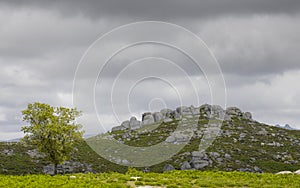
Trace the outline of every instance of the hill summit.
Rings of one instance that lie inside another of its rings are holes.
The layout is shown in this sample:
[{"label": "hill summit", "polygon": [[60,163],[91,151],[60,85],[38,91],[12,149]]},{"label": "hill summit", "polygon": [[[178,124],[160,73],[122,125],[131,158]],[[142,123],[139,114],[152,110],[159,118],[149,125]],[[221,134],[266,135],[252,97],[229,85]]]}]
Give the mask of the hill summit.
[{"label": "hill summit", "polygon": [[[200,170],[213,169],[229,171],[268,172],[277,172],[283,170],[296,170],[300,168],[300,155],[299,151],[300,143],[300,131],[286,129],[279,127],[267,125],[254,120],[250,112],[244,112],[236,107],[229,107],[225,109],[217,105],[205,104],[199,107],[187,106],[178,107],[174,110],[168,109],[163,109],[159,112],[147,112],[142,114],[141,122],[136,117],[132,117],[128,120],[124,121],[120,126],[113,127],[110,134],[120,142],[132,146],[137,146],[142,147],[155,145],[164,141],[174,144],[179,144],[186,141],[187,137],[184,133],[180,134],[173,134],[180,121],[187,122],[183,125],[193,122],[193,135],[186,146],[169,160],[157,165],[152,166],[153,171],[164,171],[174,169],[179,169],[183,170],[192,169]],[[205,151],[199,151],[199,146],[208,133],[207,130],[213,130],[217,129],[216,138]],[[150,127],[147,132],[139,130],[144,130],[148,127]],[[122,158],[119,163],[122,164]]]},{"label": "hill summit", "polygon": [[198,118],[202,117],[211,119],[212,118],[223,120],[230,120],[234,117],[239,118],[243,118],[252,121],[252,114],[249,112],[242,112],[239,108],[235,107],[228,107],[225,111],[220,105],[213,105],[205,104],[199,107],[195,107],[192,105],[189,107],[184,106],[176,108],[176,110],[167,109],[163,109],[159,112],[155,112],[153,113],[149,112],[143,113],[142,117],[142,121],[138,121],[136,117],[132,117],[128,120],[124,121],[120,126],[114,127],[113,126],[112,131],[124,130],[128,129],[133,130],[146,126],[150,124],[158,123],[165,122],[163,123],[171,122],[174,120],[179,120],[189,118]]},{"label": "hill summit", "polygon": [[[175,169],[180,170],[213,170],[232,171],[255,172],[257,173],[266,172],[276,173],[280,171],[294,171],[300,169],[300,130],[290,130],[280,127],[264,124],[254,120],[250,112],[244,112],[236,107],[231,107],[224,109],[217,105],[205,104],[199,107],[192,106],[188,107],[182,106],[173,110],[169,109],[163,109],[158,112],[146,112],[142,114],[140,122],[136,117],[132,117],[128,120],[123,122],[118,126],[112,128],[112,131],[88,138],[84,142],[80,143],[76,146],[76,153],[72,154],[72,159],[59,166],[59,173],[92,172],[106,172],[110,171],[125,172],[128,170],[128,166],[134,166],[129,157],[120,150],[116,150],[108,145],[104,145],[108,151],[118,154],[119,153],[121,157],[108,159],[96,153],[97,152],[93,147],[103,144],[99,143],[99,138],[103,138],[135,148],[141,149],[154,147],[162,143],[171,146],[184,145],[181,149],[173,155],[162,162],[152,165],[137,167],[139,170],[155,172],[161,172]],[[8,174],[44,173],[53,174],[53,165],[48,163],[45,159],[43,154],[39,153],[33,148],[21,144],[23,143],[12,143],[0,142],[0,173]],[[210,139],[210,135],[215,135],[206,147],[201,151],[201,144]],[[164,155],[167,151],[161,150],[157,155]],[[145,154],[137,157],[142,159],[146,158]],[[153,152],[146,155],[151,155],[155,158],[157,157]]]}]

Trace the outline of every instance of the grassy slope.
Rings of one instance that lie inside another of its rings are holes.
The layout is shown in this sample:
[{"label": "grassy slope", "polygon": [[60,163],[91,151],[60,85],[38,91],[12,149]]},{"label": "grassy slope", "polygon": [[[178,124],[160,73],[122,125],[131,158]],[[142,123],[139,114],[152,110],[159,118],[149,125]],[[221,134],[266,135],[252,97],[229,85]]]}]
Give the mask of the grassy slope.
[{"label": "grassy slope", "polygon": [[[253,166],[257,166],[265,172],[269,172],[273,173],[285,170],[289,170],[294,171],[300,169],[300,159],[299,144],[292,144],[294,140],[300,141],[300,131],[288,130],[263,124],[256,122],[251,122],[245,119],[234,118],[233,121],[224,122],[221,128],[223,132],[227,131],[232,132],[230,136],[221,135],[214,141],[213,145],[208,148],[205,152],[217,152],[230,154],[232,158],[231,160],[225,160],[223,164],[219,164],[215,161],[213,167],[207,167],[208,170],[223,170],[230,171]],[[161,142],[177,127],[168,123],[164,123],[156,130],[149,134],[140,134],[137,141],[134,135],[138,133],[134,131],[132,133],[132,138],[130,141],[124,140],[125,144],[135,146],[149,146],[148,142],[154,144]],[[172,164],[175,168],[179,169],[182,162],[191,160],[189,155],[183,155],[187,152],[196,151],[198,150],[201,139],[197,138],[192,138],[188,144],[176,155],[169,160],[157,165],[150,167],[151,171],[157,172],[161,172],[165,164]],[[202,129],[204,125],[208,123],[207,119],[203,118],[198,120],[198,129]],[[282,143],[284,146],[277,147],[264,145],[263,147],[260,143],[272,143],[274,142]],[[121,138],[125,131],[113,132],[115,139]],[[274,158],[274,156],[282,153],[286,153],[286,157],[281,159]],[[268,133],[264,135],[260,135],[259,132],[264,128]],[[242,139],[238,139],[241,133],[245,133],[246,137]],[[289,163],[292,161],[299,161],[298,163],[293,164]],[[255,157],[255,161],[251,160]],[[164,136],[161,139],[160,136]],[[237,159],[239,163],[236,162]]]},{"label": "grassy slope", "polygon": [[[69,175],[55,176],[37,175],[15,176],[6,176],[0,175],[0,187],[76,187],[135,187],[143,185],[162,187],[238,187],[273,187],[271,188],[280,187],[287,187],[291,188],[300,186],[300,175],[277,175],[265,173],[265,174],[246,173],[238,172],[213,172],[209,171],[205,172],[199,171],[174,171],[166,173],[144,173],[136,171],[131,171],[125,174],[113,173],[91,174],[75,174],[76,178],[72,180]],[[132,177],[141,177],[136,181],[130,178]]]},{"label": "grassy slope", "polygon": [[[214,161],[213,166],[207,168],[204,170],[235,170],[239,168],[245,168],[249,166],[257,166],[265,172],[270,172],[272,173],[284,170],[290,170],[292,171],[300,169],[300,162],[291,165],[290,161],[300,161],[299,144],[292,144],[296,140],[300,140],[300,131],[291,131],[258,123],[252,123],[243,119],[235,119],[231,122],[223,122],[222,131],[231,132],[230,136],[222,135],[216,139],[213,145],[207,149],[207,152],[213,151],[221,153],[227,153],[231,155],[232,160],[226,160],[221,164]],[[31,148],[26,148],[18,143],[6,144],[8,143],[0,143],[0,169],[0,174],[9,174],[42,173],[42,166],[48,164],[43,158],[31,159],[26,151]],[[110,162],[97,155],[86,143],[81,143],[77,145],[78,152],[72,156],[74,161],[91,164],[95,172],[106,172],[113,171],[123,173],[127,171],[127,167],[118,165]],[[124,140],[125,144],[136,146],[147,146],[157,144],[166,138],[177,126],[172,123],[165,123],[151,132],[146,134],[140,134],[135,139],[134,135],[131,140]],[[161,172],[165,164],[172,164],[175,168],[179,169],[183,161],[189,161],[191,157],[184,153],[198,150],[201,138],[192,138],[189,144],[184,147],[183,150],[169,160],[151,167],[150,170],[154,172]],[[266,143],[279,142],[285,144],[279,147],[269,146],[261,146],[262,142]],[[209,121],[202,117],[198,122],[198,129],[201,129]],[[5,155],[1,153],[5,149],[14,149],[14,154],[10,156]],[[125,131],[120,131],[112,133],[116,139],[121,138]],[[282,153],[286,152],[284,159],[276,159],[274,156]],[[269,133],[265,135],[258,134],[263,128]],[[242,139],[238,139],[241,133],[246,133],[246,137]],[[131,136],[139,133],[132,130]],[[76,172],[81,172],[81,169],[76,169]],[[256,158],[255,162],[250,158]],[[238,164],[236,160],[240,161]]]}]

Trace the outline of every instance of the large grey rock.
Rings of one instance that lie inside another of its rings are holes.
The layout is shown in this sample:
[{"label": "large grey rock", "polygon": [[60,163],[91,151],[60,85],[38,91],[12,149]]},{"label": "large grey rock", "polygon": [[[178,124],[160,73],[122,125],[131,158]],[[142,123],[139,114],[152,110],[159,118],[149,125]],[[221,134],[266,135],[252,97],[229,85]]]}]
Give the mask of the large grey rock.
[{"label": "large grey rock", "polygon": [[177,107],[175,111],[180,114],[181,114],[182,110],[182,108],[186,108],[184,107],[180,107],[182,106],[178,107]]},{"label": "large grey rock", "polygon": [[181,113],[180,113],[176,110],[171,113],[173,114],[175,119],[178,120],[182,118]]},{"label": "large grey rock", "polygon": [[177,143],[181,143],[190,141],[189,140],[189,136],[181,133],[177,134],[175,134],[176,142]]},{"label": "large grey rock", "polygon": [[223,158],[216,158],[216,159],[218,163],[222,163],[223,162]]},{"label": "large grey rock", "polygon": [[190,108],[191,112],[193,115],[194,116],[199,116],[200,114],[200,108],[197,108],[192,105]]},{"label": "large grey rock", "polygon": [[188,137],[190,136],[183,133],[179,132],[179,133],[174,134],[176,133],[169,135],[171,136],[167,137],[166,142],[171,143],[181,143],[188,142],[190,138]]},{"label": "large grey rock", "polygon": [[168,164],[164,166],[163,171],[163,172],[175,170],[175,168],[170,164]]},{"label": "large grey rock", "polygon": [[243,114],[243,118],[247,119],[248,120],[252,120],[252,114],[250,112],[246,112]]},{"label": "large grey rock", "polygon": [[167,118],[173,118],[171,117],[172,111],[171,109],[170,109],[162,109],[160,112],[165,120]]},{"label": "large grey rock", "polygon": [[191,108],[192,107],[181,106],[176,108],[176,113],[177,113],[183,116],[192,116],[193,114]]},{"label": "large grey rock", "polygon": [[180,168],[182,170],[188,170],[192,168],[190,164],[186,161],[184,161]]},{"label": "large grey rock", "polygon": [[191,153],[191,158],[190,163],[193,168],[197,169],[201,169],[209,165],[208,156],[203,152],[195,151]]},{"label": "large grey rock", "polygon": [[140,121],[137,120],[136,117],[132,117],[130,118],[130,122],[129,126],[130,124],[130,129],[133,130],[137,129],[141,127],[141,125]]},{"label": "large grey rock", "polygon": [[142,114],[142,121],[144,121],[145,117],[148,116],[152,116],[152,113],[150,112],[146,112]]},{"label": "large grey rock", "polygon": [[244,172],[253,172],[255,171],[250,168],[240,168],[238,169],[237,170],[237,171]]},{"label": "large grey rock", "polygon": [[212,105],[211,108],[212,111],[215,112],[221,112],[225,110],[219,105]]},{"label": "large grey rock", "polygon": [[125,130],[130,128],[130,121],[128,120],[124,121],[123,121],[120,126],[117,126],[112,128],[112,132],[121,130]]},{"label": "large grey rock", "polygon": [[199,161],[195,161],[191,162],[191,166],[196,169],[202,169],[209,165],[209,162],[205,160],[201,160]]},{"label": "large grey rock", "polygon": [[43,169],[43,173],[46,174],[50,175],[54,175],[54,165],[52,164],[50,165],[44,166]]},{"label": "large grey rock", "polygon": [[183,106],[182,108],[181,106],[181,115],[184,116],[193,116],[193,113],[191,107],[187,107]]},{"label": "large grey rock", "polygon": [[[57,173],[59,174],[70,173],[87,172],[93,172],[93,169],[92,169],[90,164],[88,164],[77,162],[65,161],[64,164],[60,165],[57,166]],[[51,175],[54,175],[54,166],[55,165],[51,164],[43,167],[43,173]]]},{"label": "large grey rock", "polygon": [[241,110],[239,108],[235,107],[228,107],[226,110],[226,114],[230,115],[231,116],[243,116],[243,114]]},{"label": "large grey rock", "polygon": [[127,129],[131,128],[130,127],[130,122],[131,121],[127,120],[123,122],[122,122],[121,126],[126,128]]},{"label": "large grey rock", "polygon": [[155,122],[159,122],[159,121],[163,120],[163,116],[160,112],[156,112],[154,113],[153,114],[154,120]]},{"label": "large grey rock", "polygon": [[217,152],[209,152],[209,155],[214,158],[216,158],[220,157],[220,154]]},{"label": "large grey rock", "polygon": [[171,136],[167,137],[166,142],[171,143],[177,142],[176,141],[176,137],[173,135],[169,135]]},{"label": "large grey rock", "polygon": [[143,115],[142,125],[144,125],[142,126],[150,124],[154,123],[154,118],[152,114],[151,113],[149,114]]},{"label": "large grey rock", "polygon": [[231,155],[230,155],[226,153],[224,156],[226,160],[230,160],[231,159]]},{"label": "large grey rock", "polygon": [[252,169],[254,169],[254,171],[258,173],[262,173],[263,171],[258,167],[256,166]]},{"label": "large grey rock", "polygon": [[116,131],[125,130],[126,130],[126,128],[122,126],[117,126],[112,128],[112,132]]},{"label": "large grey rock", "polygon": [[221,106],[217,105],[212,105],[211,108],[211,116],[215,118],[222,119],[224,119],[225,113],[225,111]]},{"label": "large grey rock", "polygon": [[198,151],[193,151],[191,154],[191,161],[194,161],[203,159],[207,160],[208,159],[208,155],[207,157],[206,153]]}]

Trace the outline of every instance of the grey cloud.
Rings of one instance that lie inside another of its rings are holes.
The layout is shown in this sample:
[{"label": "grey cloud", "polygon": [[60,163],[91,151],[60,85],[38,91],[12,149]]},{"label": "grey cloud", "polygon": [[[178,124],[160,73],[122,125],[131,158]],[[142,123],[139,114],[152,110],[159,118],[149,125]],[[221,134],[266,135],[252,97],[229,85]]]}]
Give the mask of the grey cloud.
[{"label": "grey cloud", "polygon": [[207,0],[203,1],[195,0],[189,0],[185,1],[179,0],[154,0],[150,1],[132,0],[114,0],[106,1],[102,0],[98,1],[97,0],[81,1],[42,1],[34,0],[22,1],[11,0],[7,1],[2,1],[2,4],[14,7],[22,7],[41,8],[45,10],[51,9],[56,11],[65,16],[83,15],[95,19],[105,16],[110,16],[112,20],[117,19],[129,18],[131,21],[143,19],[157,19],[161,20],[176,19],[186,19],[201,18],[209,16],[211,17],[229,14],[231,15],[248,14],[292,14],[299,11],[300,6],[299,0],[250,0],[252,1],[244,0]]},{"label": "grey cloud", "polygon": [[14,10],[6,9],[0,6],[0,20],[1,30],[0,41],[1,39],[0,50],[1,58],[15,59],[32,58],[46,58],[50,55],[75,48],[75,50],[81,47],[87,48],[96,38],[106,30],[109,25],[104,21],[91,22],[88,20],[79,16],[68,18],[63,18],[52,11],[43,11],[39,9],[32,10],[24,8],[25,9]]},{"label": "grey cloud", "polygon": [[[135,21],[148,20],[160,20],[170,22],[184,26],[201,37],[216,56],[222,69],[227,86],[229,106],[237,106],[245,110],[253,112],[254,118],[266,122],[283,124],[287,123],[299,127],[300,123],[298,119],[300,90],[294,85],[299,82],[300,57],[298,52],[300,48],[299,1],[259,0],[248,1],[240,0],[181,1],[177,0],[157,1],[117,0],[105,1],[0,1],[0,93],[0,139],[12,137],[14,131],[18,133],[20,126],[24,123],[19,121],[21,109],[26,108],[27,103],[37,101],[44,102],[54,105],[70,106],[72,102],[72,85],[77,65],[81,57],[90,44],[101,35],[115,27]],[[126,50],[114,58],[101,76],[105,80],[103,88],[96,88],[97,103],[106,130],[116,124],[111,113],[110,92],[112,81],[126,65],[134,60],[148,56],[164,57],[175,62],[180,66],[195,80],[197,90],[200,94],[200,103],[210,103],[209,86],[202,73],[183,55],[167,47],[152,45],[140,45]],[[148,105],[150,100],[156,97],[166,99],[167,107],[174,108],[179,105],[177,98],[168,88],[155,82],[144,82],[135,89],[129,101],[133,112],[129,115],[126,100],[122,100],[128,95],[127,89],[136,78],[144,72],[156,72],[167,79],[175,81],[185,97],[185,105],[195,104],[196,100],[192,96],[192,90],[183,79],[182,74],[171,69],[166,66],[161,66],[159,70],[149,65],[135,67],[121,77],[116,95],[114,99],[119,106],[119,119],[123,121],[133,115],[140,117],[140,113],[149,110]],[[93,104],[86,103],[86,97],[94,97],[84,86],[79,99],[85,116],[81,118],[83,124],[96,125],[92,127],[86,127],[87,134],[103,128],[99,128]],[[83,85],[87,82],[95,82],[95,78],[91,77],[91,72],[96,67],[88,66],[84,70],[79,81]],[[111,41],[106,47],[110,47],[124,42],[123,38],[143,37],[143,32],[138,35],[124,35]],[[184,37],[168,33],[158,36],[175,41],[184,41]],[[104,51],[100,51],[99,56],[107,55]]]},{"label": "grey cloud", "polygon": [[283,73],[286,71],[296,69],[300,69],[300,55],[298,52],[300,48],[300,37],[298,34],[300,31],[300,24],[296,24],[300,21],[300,15],[298,14],[293,16],[277,15],[272,17],[268,15],[234,18],[236,17],[230,17],[220,18],[213,21],[209,21],[199,26],[199,34],[207,43],[218,59],[224,73],[238,74],[245,75],[245,74],[258,76],[277,73]]}]

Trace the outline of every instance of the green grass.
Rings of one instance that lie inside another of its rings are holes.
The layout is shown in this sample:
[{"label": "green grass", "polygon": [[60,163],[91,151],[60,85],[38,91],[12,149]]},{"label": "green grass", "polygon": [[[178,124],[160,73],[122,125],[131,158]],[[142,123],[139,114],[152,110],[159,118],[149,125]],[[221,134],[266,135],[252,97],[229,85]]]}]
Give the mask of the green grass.
[{"label": "green grass", "polygon": [[[299,187],[300,183],[300,175],[277,175],[265,173],[266,174],[260,174],[236,172],[219,172],[205,171],[207,172],[199,171],[173,171],[166,173],[144,173],[134,170],[129,170],[131,171],[124,174],[118,173],[85,174],[74,174],[75,179],[70,178],[70,175],[59,175],[55,176],[39,175],[11,176],[0,175],[0,187],[133,187],[150,185],[148,186],[171,187],[268,187],[272,188],[277,187]],[[141,177],[136,181],[130,177]]]}]

